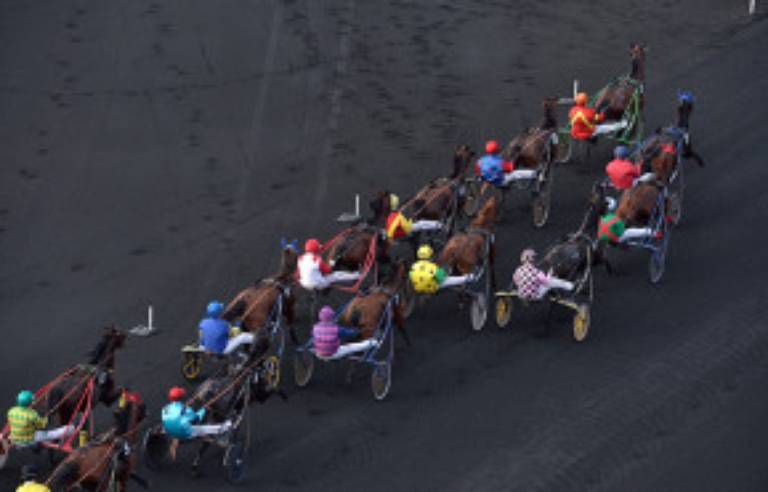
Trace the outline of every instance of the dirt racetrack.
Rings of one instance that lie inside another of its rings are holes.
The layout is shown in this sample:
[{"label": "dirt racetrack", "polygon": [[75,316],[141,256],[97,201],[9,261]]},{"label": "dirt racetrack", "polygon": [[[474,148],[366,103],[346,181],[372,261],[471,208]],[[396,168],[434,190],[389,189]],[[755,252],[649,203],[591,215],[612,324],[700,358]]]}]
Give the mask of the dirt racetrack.
[{"label": "dirt racetrack", "polygon": [[[635,40],[648,44],[646,119],[648,130],[672,121],[676,89],[687,88],[697,94],[691,134],[708,167],[688,167],[683,223],[672,233],[667,272],[660,286],[649,285],[644,253],[621,255],[621,276],[598,271],[592,335],[583,345],[569,339],[569,318],[556,319],[549,338],[534,337],[544,313],[532,310],[516,316],[514,328],[473,333],[449,296],[434,300],[408,321],[413,346],[398,348],[392,393],[384,403],[372,402],[365,373],[347,386],[341,370],[323,370],[306,390],[295,390],[286,371],[289,402],[273,400],[256,409],[253,421],[258,444],[250,453],[247,490],[767,490],[768,341],[765,234],[768,206],[764,93],[768,93],[768,25],[762,15],[746,19],[746,2],[717,0],[646,1],[338,0],[111,0],[7,0],[0,4],[0,259],[0,400],[7,409],[19,388],[39,386],[84,356],[104,323],[138,324],[149,301],[155,305],[159,336],[132,340],[118,356],[118,380],[143,392],[156,419],[167,388],[179,380],[179,347],[190,340],[208,299],[227,298],[250,281],[277,269],[280,237],[329,237],[340,227],[331,219],[352,205],[352,196],[387,188],[406,195],[449,168],[452,145],[466,142],[477,148],[487,138],[507,139],[538,119],[543,96],[568,94],[574,77],[592,91],[628,69],[627,44]],[[590,185],[601,173],[611,148],[604,146],[588,162],[557,168],[551,218],[545,230],[533,230],[525,202],[514,205],[498,232],[498,279],[507,283],[523,246],[543,247],[578,225]],[[159,491],[230,490],[212,453],[201,479],[191,480],[182,465],[161,474],[142,471]],[[14,459],[0,474],[0,490],[13,490],[21,463]]]}]

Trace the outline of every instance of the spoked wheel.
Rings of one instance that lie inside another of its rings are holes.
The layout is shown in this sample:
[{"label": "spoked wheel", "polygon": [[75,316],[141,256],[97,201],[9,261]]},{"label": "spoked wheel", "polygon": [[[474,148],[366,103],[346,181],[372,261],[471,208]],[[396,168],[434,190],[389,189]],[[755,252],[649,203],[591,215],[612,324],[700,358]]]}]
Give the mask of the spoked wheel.
[{"label": "spoked wheel", "polygon": [[391,385],[391,363],[387,360],[383,360],[375,363],[371,376],[371,387],[375,399],[379,401],[383,400],[388,395]]},{"label": "spoked wheel", "polygon": [[466,217],[473,217],[477,212],[479,208],[479,200],[482,181],[478,180],[471,180],[466,184],[463,208],[463,212]]},{"label": "spoked wheel", "polygon": [[400,297],[398,301],[401,313],[405,319],[409,318],[415,309],[416,303],[416,294],[409,280],[408,282],[407,280],[400,292]]},{"label": "spoked wheel", "polygon": [[484,327],[487,319],[488,309],[488,300],[484,291],[473,295],[472,301],[470,307],[470,319],[473,331],[481,331]]},{"label": "spoked wheel", "polygon": [[578,342],[582,342],[587,336],[589,332],[591,321],[590,305],[585,303],[580,305],[573,319],[573,337]]},{"label": "spoked wheel", "polygon": [[11,444],[9,440],[4,438],[0,438],[0,469],[4,468],[7,462],[11,449]]},{"label": "spoked wheel", "polygon": [[281,362],[279,357],[275,355],[272,355],[264,360],[264,375],[266,382],[267,390],[272,391],[276,390],[279,387],[281,379]]},{"label": "spoked wheel", "polygon": [[667,249],[669,239],[670,229],[667,225],[666,220],[662,220],[662,226],[660,231],[661,237],[656,240],[656,249],[652,251],[649,260],[649,267],[650,281],[655,284],[659,282],[664,275]]},{"label": "spoked wheel", "polygon": [[156,426],[147,430],[142,441],[142,445],[143,457],[145,465],[151,470],[157,471],[168,465],[172,460],[170,449],[171,443],[171,439]]},{"label": "spoked wheel", "polygon": [[532,203],[533,223],[535,227],[540,228],[546,224],[549,216],[551,201],[551,194],[553,174],[552,164],[546,164],[544,170],[540,172],[537,178],[537,185],[538,189],[534,194]]},{"label": "spoked wheel", "polygon": [[234,484],[238,484],[242,483],[245,477],[245,444],[239,439],[228,445],[225,452],[224,463],[226,471],[226,478],[229,483]]},{"label": "spoked wheel", "polygon": [[554,160],[557,164],[567,163],[572,158],[572,141],[569,129],[560,129],[557,133],[557,142],[555,147]]},{"label": "spoked wheel", "polygon": [[184,379],[189,382],[193,382],[197,380],[202,372],[203,358],[201,353],[197,352],[184,352],[182,358],[181,372]]},{"label": "spoked wheel", "polygon": [[511,317],[514,307],[514,300],[510,297],[502,296],[497,298],[495,306],[495,313],[496,323],[499,328],[503,328],[507,326],[511,319]]},{"label": "spoked wheel", "polygon": [[305,387],[309,382],[313,374],[314,366],[314,356],[308,347],[295,353],[294,360],[294,381],[298,387]]}]

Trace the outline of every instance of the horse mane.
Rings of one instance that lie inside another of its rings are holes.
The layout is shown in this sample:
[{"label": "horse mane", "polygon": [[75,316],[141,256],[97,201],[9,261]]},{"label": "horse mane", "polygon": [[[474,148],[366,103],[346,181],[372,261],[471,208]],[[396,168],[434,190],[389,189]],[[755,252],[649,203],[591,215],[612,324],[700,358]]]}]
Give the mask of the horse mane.
[{"label": "horse mane", "polygon": [[495,220],[495,216],[491,216],[492,211],[495,214],[497,204],[497,200],[494,195],[485,202],[480,210],[470,224],[470,228],[485,229],[490,229],[494,224]]},{"label": "horse mane", "polygon": [[89,360],[89,364],[94,365],[98,364],[101,360],[106,354],[110,346],[112,339],[112,332],[108,330],[102,337],[97,344],[95,348],[88,353]]}]

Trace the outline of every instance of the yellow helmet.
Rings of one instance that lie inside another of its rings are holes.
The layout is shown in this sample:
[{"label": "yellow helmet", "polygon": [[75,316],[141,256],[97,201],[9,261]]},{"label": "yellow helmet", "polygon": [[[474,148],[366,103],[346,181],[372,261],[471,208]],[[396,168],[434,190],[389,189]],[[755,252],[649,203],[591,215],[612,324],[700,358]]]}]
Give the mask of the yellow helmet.
[{"label": "yellow helmet", "polygon": [[394,211],[398,209],[399,208],[400,202],[399,198],[396,194],[392,193],[390,193],[390,210]]},{"label": "yellow helmet", "polygon": [[417,251],[417,258],[420,260],[428,260],[432,258],[433,254],[433,250],[431,246],[424,244],[419,247]]}]

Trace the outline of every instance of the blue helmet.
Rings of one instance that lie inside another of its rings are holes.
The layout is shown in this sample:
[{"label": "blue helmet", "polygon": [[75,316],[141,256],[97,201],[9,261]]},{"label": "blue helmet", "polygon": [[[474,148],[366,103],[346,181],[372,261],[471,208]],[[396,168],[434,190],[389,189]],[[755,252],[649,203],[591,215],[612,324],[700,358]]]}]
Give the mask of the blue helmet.
[{"label": "blue helmet", "polygon": [[693,104],[695,99],[693,93],[690,91],[679,90],[681,91],[678,91],[678,101],[681,103],[686,103]]},{"label": "blue helmet", "polygon": [[615,147],[614,152],[614,157],[618,159],[625,159],[629,157],[630,153],[629,149],[625,146],[621,145]]},{"label": "blue helmet", "polygon": [[216,318],[220,317],[224,310],[224,307],[222,303],[218,301],[211,301],[207,306],[206,312],[209,317]]}]

